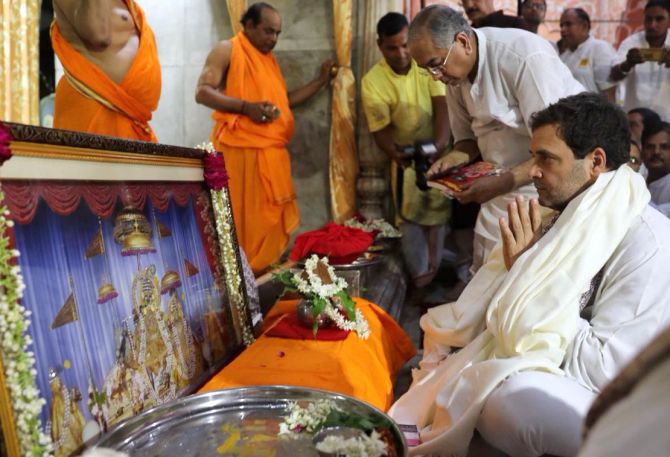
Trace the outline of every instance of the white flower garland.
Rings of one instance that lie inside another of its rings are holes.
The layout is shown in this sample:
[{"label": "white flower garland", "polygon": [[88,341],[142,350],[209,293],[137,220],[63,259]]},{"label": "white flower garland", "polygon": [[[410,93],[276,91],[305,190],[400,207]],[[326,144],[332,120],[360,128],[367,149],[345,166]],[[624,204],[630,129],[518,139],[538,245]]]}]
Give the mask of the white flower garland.
[{"label": "white flower garland", "polygon": [[354,228],[358,228],[367,232],[375,231],[379,231],[378,237],[385,238],[400,238],[402,235],[400,231],[382,218],[367,220],[362,222],[355,218],[352,218],[345,221],[343,225]]},{"label": "white flower garland", "polygon": [[314,433],[320,425],[324,422],[332,410],[339,410],[334,400],[323,399],[311,402],[304,408],[300,406],[297,402],[290,402],[288,407],[289,415],[280,425],[279,435],[304,432]]},{"label": "white flower garland", "polygon": [[[293,284],[306,299],[311,300],[315,298],[319,298],[325,301],[326,305],[323,311],[335,324],[339,329],[350,331],[355,331],[359,338],[365,340],[369,338],[370,333],[369,324],[359,309],[355,309],[355,315],[354,320],[349,320],[343,313],[344,310],[339,302],[337,295],[346,289],[348,285],[345,279],[337,276],[334,269],[328,262],[328,257],[320,258],[314,254],[305,261],[304,272],[307,276],[307,280],[303,278],[303,272],[296,272],[290,278]],[[317,267],[319,263],[325,266],[328,273],[330,284],[324,284],[322,280],[317,273]]]},{"label": "white flower garland", "polygon": [[[39,415],[46,402],[40,395],[36,382],[35,356],[29,349],[33,341],[27,332],[30,325],[30,312],[19,303],[25,288],[19,266],[12,264],[19,255],[17,250],[9,249],[9,240],[6,234],[7,229],[13,227],[13,221],[6,218],[11,214],[3,203],[0,207],[0,328],[2,357],[7,385],[12,398],[12,404],[21,453],[26,456],[36,456],[47,455],[52,447],[52,442],[42,429]],[[4,195],[0,190],[0,201],[4,201]]]},{"label": "white flower garland", "polygon": [[385,442],[381,439],[381,435],[376,431],[372,431],[370,436],[363,434],[358,437],[353,437],[346,439],[340,436],[333,435],[327,436],[321,441],[316,444],[316,449],[321,452],[334,455],[344,455],[348,457],[379,457],[387,455],[387,447]]},{"label": "white flower garland", "polygon": [[[320,259],[317,255],[313,254],[310,258],[305,261],[304,271],[308,277],[307,281],[302,278],[302,273],[294,273],[293,278],[299,291],[306,296],[310,296],[315,295],[323,299],[328,300],[339,292],[346,289],[348,285],[345,279],[336,276],[333,267],[329,265],[327,257]],[[320,260],[327,268],[331,284],[324,284],[315,271]]]},{"label": "white flower garland", "polygon": [[370,331],[368,322],[363,316],[359,309],[354,310],[356,317],[354,321],[346,319],[341,312],[332,306],[326,306],[325,311],[326,315],[335,323],[338,328],[349,331],[355,331],[359,337],[364,340],[368,339],[370,335]]}]

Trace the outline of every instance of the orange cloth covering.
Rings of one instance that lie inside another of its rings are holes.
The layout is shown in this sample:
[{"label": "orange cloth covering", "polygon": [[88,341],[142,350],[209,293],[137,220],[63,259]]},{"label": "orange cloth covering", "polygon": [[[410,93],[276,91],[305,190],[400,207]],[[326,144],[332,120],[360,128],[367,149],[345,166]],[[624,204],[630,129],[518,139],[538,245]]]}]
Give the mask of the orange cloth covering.
[{"label": "orange cloth covering", "polygon": [[152,117],[152,113],[157,107],[161,90],[161,70],[154,35],[145,18],[144,12],[131,0],[125,1],[134,19],[140,39],[138,52],[132,65],[120,85],[111,80],[104,72],[73,47],[61,34],[57,24],[53,22],[51,28],[51,37],[54,50],[65,70],[65,74],[60,80],[57,86],[54,113],[54,127],[131,139],[156,142],[156,136],[148,123]]},{"label": "orange cloth covering", "polygon": [[231,40],[232,47],[224,94],[250,102],[271,101],[280,111],[279,117],[269,124],[257,124],[248,117],[237,113],[215,112],[212,117],[215,121],[211,139],[216,149],[223,153],[230,178],[229,189],[238,239],[247,256],[253,271],[259,272],[278,260],[289,243],[289,234],[299,225],[299,216],[294,186],[291,178],[290,157],[285,147],[294,132],[294,121],[289,105],[286,85],[277,62],[271,53],[263,54],[254,47],[242,31]]},{"label": "orange cloth covering", "polygon": [[[215,375],[201,388],[200,392],[232,387],[269,384],[299,386],[323,389],[349,395],[369,403],[384,411],[389,408],[393,400],[393,384],[398,370],[417,352],[408,336],[390,316],[377,306],[361,298],[355,298],[356,304],[368,321],[371,332],[369,340],[361,340],[352,331],[345,340],[335,341],[305,340],[278,338],[263,335],[232,362]],[[265,319],[264,328],[268,329],[282,315],[295,312],[296,300],[279,301],[269,312]]]}]

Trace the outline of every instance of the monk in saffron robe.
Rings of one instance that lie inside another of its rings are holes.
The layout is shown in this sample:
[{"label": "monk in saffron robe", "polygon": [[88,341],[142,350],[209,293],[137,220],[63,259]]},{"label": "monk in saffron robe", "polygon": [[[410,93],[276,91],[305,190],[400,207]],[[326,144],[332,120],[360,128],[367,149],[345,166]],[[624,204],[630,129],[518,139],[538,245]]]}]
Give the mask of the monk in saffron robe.
[{"label": "monk in saffron robe", "polygon": [[307,100],[330,80],[333,61],[324,62],[318,77],[303,87],[288,93],[280,68],[272,52],[281,31],[281,19],[274,8],[264,3],[255,3],[243,14],[241,22],[245,29],[229,40],[221,41],[211,50],[199,79],[196,94],[196,101],[215,110],[213,117],[215,121],[211,139],[216,149],[223,152],[230,178],[229,189],[239,242],[244,250],[255,273],[259,273],[278,260],[288,245],[290,233],[299,225],[299,215],[291,172],[289,155],[286,146],[294,131],[294,120],[290,108]]},{"label": "monk in saffron robe", "polygon": [[55,18],[51,30],[52,45],[66,72],[56,87],[54,127],[131,139],[156,142],[156,137],[149,124],[153,112],[157,107],[161,89],[161,72],[154,35],[147,22],[143,11],[131,0],[53,0]]}]

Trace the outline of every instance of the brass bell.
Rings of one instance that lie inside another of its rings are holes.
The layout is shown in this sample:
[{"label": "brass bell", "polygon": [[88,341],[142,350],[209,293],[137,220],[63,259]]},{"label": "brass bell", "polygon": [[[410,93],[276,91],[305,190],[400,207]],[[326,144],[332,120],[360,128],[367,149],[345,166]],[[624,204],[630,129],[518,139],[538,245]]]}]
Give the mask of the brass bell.
[{"label": "brass bell", "polygon": [[143,254],[154,252],[156,252],[156,250],[151,242],[150,233],[143,232],[136,226],[134,230],[129,233],[123,240],[121,252],[122,256],[127,256]]},{"label": "brass bell", "polygon": [[112,284],[108,282],[104,282],[98,290],[97,299],[97,304],[101,304],[105,303],[118,296],[118,293]]},{"label": "brass bell", "polygon": [[163,276],[161,280],[161,294],[164,294],[177,288],[181,286],[181,282],[179,274],[175,271],[170,270],[166,272]]}]

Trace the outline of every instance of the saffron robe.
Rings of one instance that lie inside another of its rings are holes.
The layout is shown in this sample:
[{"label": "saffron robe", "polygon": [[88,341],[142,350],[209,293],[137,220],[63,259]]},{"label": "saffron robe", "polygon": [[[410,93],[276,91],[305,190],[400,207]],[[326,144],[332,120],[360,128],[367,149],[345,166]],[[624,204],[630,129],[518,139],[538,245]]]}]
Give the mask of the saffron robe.
[{"label": "saffron robe", "polygon": [[291,176],[290,159],[286,146],[294,131],[294,121],[289,105],[286,85],[277,62],[272,53],[264,54],[256,49],[241,31],[231,40],[232,48],[224,94],[250,102],[271,101],[279,110],[279,117],[267,124],[257,124],[248,117],[238,113],[216,112],[212,116],[215,121],[211,139],[216,149],[223,152],[229,177],[229,190],[238,239],[255,273],[260,272],[278,260],[288,245],[290,233],[299,225],[299,216],[294,185]]},{"label": "saffron robe", "polygon": [[161,70],[154,35],[145,18],[144,12],[131,0],[126,0],[126,4],[135,22],[139,35],[139,48],[133,63],[120,84],[115,83],[98,67],[73,47],[62,35],[56,22],[51,23],[51,38],[54,51],[63,65],[65,73],[57,84],[54,115],[54,127],[58,128],[131,139],[156,142],[156,137],[148,122],[151,120],[153,111],[157,108],[161,90]]}]

